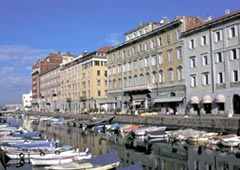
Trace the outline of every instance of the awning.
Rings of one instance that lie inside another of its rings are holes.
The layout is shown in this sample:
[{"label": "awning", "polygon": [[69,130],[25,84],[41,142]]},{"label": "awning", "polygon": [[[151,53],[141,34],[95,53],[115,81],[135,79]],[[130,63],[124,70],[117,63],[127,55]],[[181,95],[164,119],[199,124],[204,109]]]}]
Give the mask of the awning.
[{"label": "awning", "polygon": [[182,101],[184,97],[158,97],[160,98],[156,98],[154,101],[154,103],[158,103],[171,102],[178,102]]},{"label": "awning", "polygon": [[199,104],[199,98],[196,96],[192,96],[190,102],[192,104]]},{"label": "awning", "polygon": [[220,94],[216,96],[215,101],[217,103],[225,103],[225,96],[222,94]]},{"label": "awning", "polygon": [[202,103],[207,104],[208,103],[212,103],[212,99],[211,96],[207,95],[206,94],[203,98],[203,99]]}]

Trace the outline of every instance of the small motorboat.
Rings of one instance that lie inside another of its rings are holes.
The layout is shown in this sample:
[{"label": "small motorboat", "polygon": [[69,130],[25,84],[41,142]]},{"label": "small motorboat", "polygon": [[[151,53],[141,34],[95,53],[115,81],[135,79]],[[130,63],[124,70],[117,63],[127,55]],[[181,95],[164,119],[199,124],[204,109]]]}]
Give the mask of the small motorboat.
[{"label": "small motorboat", "polygon": [[74,161],[86,159],[90,159],[92,156],[93,155],[88,152],[89,150],[87,149],[83,152],[79,152],[79,150],[72,151],[68,152],[68,151],[59,153],[59,154],[54,153],[50,154],[41,155],[37,155],[31,158],[30,159],[31,164],[35,166],[36,165],[45,165],[43,166],[50,165],[55,165],[68,163]]},{"label": "small motorboat", "polygon": [[106,154],[94,157],[88,160],[80,161],[76,161],[60,165],[45,167],[46,169],[53,170],[92,170],[108,170],[112,169],[117,168],[120,164],[121,159],[119,157],[117,151],[110,151],[112,152],[106,153]]}]

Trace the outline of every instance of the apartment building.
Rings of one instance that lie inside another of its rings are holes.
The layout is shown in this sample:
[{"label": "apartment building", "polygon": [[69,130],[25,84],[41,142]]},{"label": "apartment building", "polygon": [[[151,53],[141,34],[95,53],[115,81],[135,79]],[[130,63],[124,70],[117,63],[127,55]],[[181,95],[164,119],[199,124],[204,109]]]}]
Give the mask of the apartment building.
[{"label": "apartment building", "polygon": [[107,84],[107,71],[106,73],[107,68],[106,63],[107,63],[105,51],[112,47],[107,46],[92,52],[85,52],[81,55],[70,62],[60,65],[60,72],[62,80],[61,87],[61,111],[65,112],[82,113],[95,110],[100,109],[100,104],[106,99],[107,93],[107,88],[106,90]]},{"label": "apartment building", "polygon": [[[61,84],[62,80],[60,76],[60,66],[59,64],[55,66],[48,69],[40,74],[40,93],[41,95],[39,101],[39,109],[40,111],[49,112],[55,112],[60,111],[60,103],[59,103],[61,92]],[[66,63],[71,61],[76,57],[69,52],[65,53],[67,54],[60,54],[62,58],[62,63]]]},{"label": "apartment building", "polygon": [[141,24],[136,28],[125,33],[126,41],[114,47],[107,51],[108,69],[108,106],[114,110],[120,109],[125,113],[135,113],[142,109],[157,108],[159,112],[164,113],[171,111],[172,114],[183,113],[184,111],[186,100],[185,98],[186,94],[185,78],[183,72],[183,58],[182,54],[183,42],[181,38],[181,33],[195,25],[203,22],[202,18],[196,17],[176,17],[171,23],[167,18],[163,18],[160,22],[150,22],[145,24]]},{"label": "apartment building", "polygon": [[26,111],[31,111],[32,109],[32,91],[29,91],[31,92],[22,95],[22,101],[23,109]]},{"label": "apartment building", "polygon": [[184,68],[186,68],[185,72],[187,79],[186,83],[187,85],[187,110],[192,114],[223,114],[221,115],[236,113],[240,114],[240,61],[239,57],[240,45],[240,11],[230,12],[226,10],[224,15],[215,19],[208,18],[207,22],[187,31],[182,34],[185,46],[184,50],[185,62]]},{"label": "apartment building", "polygon": [[60,64],[61,62],[62,64],[62,57],[60,53],[50,53],[48,56],[41,61],[40,59],[37,59],[36,63],[33,65],[32,70],[32,104],[34,112],[39,110],[39,106],[41,97],[40,88],[40,74],[55,66]]}]

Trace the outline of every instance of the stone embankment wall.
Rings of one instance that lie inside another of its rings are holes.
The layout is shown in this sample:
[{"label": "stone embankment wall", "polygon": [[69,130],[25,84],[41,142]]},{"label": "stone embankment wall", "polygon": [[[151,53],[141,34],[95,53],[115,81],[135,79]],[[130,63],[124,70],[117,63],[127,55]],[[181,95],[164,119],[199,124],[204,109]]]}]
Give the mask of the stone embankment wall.
[{"label": "stone embankment wall", "polygon": [[[240,118],[239,116],[228,118],[229,117],[205,115],[199,117],[195,116],[191,117],[190,116],[186,117],[182,116],[166,115],[144,116],[128,115],[114,115],[115,117],[113,121],[113,122],[124,123],[130,123],[147,125],[151,125],[166,126],[169,128],[192,128],[212,131],[223,132],[240,133]],[[94,118],[92,117],[102,118],[108,116],[113,116],[111,115],[104,115],[100,114],[96,115],[88,114],[73,114],[67,113],[69,114],[57,113],[42,113],[40,114],[56,117],[62,117],[71,119],[75,119],[76,121],[87,120],[91,120]]]}]

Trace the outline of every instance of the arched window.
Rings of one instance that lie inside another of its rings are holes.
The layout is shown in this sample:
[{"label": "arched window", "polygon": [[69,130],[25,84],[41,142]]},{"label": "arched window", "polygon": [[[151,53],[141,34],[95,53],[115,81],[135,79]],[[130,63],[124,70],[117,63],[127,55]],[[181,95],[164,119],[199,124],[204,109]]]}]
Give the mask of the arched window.
[{"label": "arched window", "polygon": [[183,79],[182,70],[182,66],[179,66],[177,69],[177,80],[182,80]]},{"label": "arched window", "polygon": [[169,81],[172,82],[174,81],[174,73],[172,68],[171,67],[168,71],[169,75]]}]

